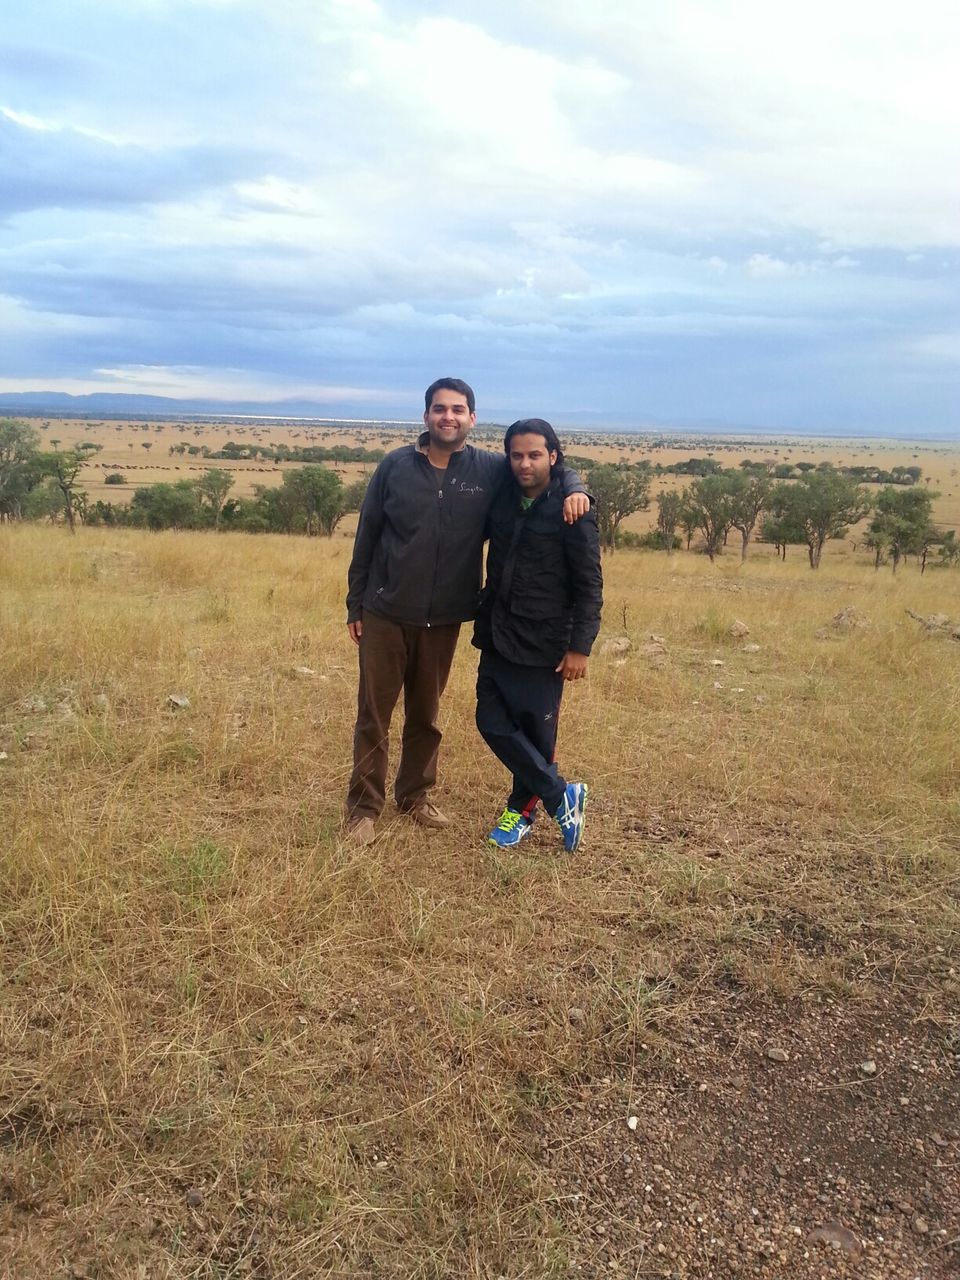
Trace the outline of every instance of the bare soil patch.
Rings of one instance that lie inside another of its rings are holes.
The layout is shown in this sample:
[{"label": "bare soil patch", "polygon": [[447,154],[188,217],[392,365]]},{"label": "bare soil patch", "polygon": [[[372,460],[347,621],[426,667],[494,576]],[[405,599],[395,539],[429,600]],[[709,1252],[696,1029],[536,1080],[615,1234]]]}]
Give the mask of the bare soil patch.
[{"label": "bare soil patch", "polygon": [[640,1055],[632,1071],[581,1080],[579,1093],[545,1109],[539,1134],[541,1160],[554,1184],[573,1245],[570,1268],[575,1274],[714,1278],[750,1274],[778,1277],[854,1276],[872,1280],[956,1275],[960,1259],[960,1132],[958,1110],[959,1043],[950,1027],[924,1022],[897,992],[871,1010],[850,1008],[827,998],[778,1008],[735,995],[718,998],[691,1019],[685,1036],[659,1061]]}]

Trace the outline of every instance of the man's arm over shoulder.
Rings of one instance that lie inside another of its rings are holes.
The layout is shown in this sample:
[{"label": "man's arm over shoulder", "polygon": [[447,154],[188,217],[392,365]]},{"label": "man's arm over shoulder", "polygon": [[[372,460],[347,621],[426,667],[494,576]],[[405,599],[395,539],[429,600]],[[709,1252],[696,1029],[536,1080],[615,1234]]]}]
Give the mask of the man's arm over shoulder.
[{"label": "man's arm over shoulder", "polygon": [[563,518],[566,524],[573,524],[580,520],[590,509],[592,499],[587,492],[577,471],[564,465],[561,471],[561,492],[563,499]]},{"label": "man's arm over shoulder", "polygon": [[564,527],[564,548],[574,615],[570,649],[578,654],[589,655],[599,630],[602,605],[602,577],[599,533],[595,514],[591,509],[572,526]]},{"label": "man's arm over shoulder", "polygon": [[377,467],[367,488],[361,508],[351,561],[348,572],[347,613],[348,625],[357,622],[361,616],[363,598],[374,553],[380,538],[383,526],[383,504],[390,473],[394,465],[389,454]]}]

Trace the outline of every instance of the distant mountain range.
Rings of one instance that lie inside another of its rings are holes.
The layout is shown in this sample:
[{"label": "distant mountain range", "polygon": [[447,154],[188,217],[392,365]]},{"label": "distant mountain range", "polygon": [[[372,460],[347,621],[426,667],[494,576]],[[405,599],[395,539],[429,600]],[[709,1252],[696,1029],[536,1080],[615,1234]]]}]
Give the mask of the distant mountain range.
[{"label": "distant mountain range", "polygon": [[[334,422],[390,422],[415,423],[420,419],[410,416],[389,416],[390,406],[384,406],[383,416],[360,417],[354,404],[320,404],[306,400],[293,399],[264,402],[188,399],[129,393],[92,393],[80,395],[39,390],[28,392],[0,392],[0,415],[21,414],[37,415],[118,418],[149,416],[155,418],[202,417],[206,418],[249,417],[265,420],[306,419]],[[721,422],[689,424],[671,423],[651,417],[641,420],[594,411],[575,411],[555,415],[556,424],[614,430],[728,431],[741,429]]]},{"label": "distant mountain range", "polygon": [[[265,421],[308,420],[337,424],[376,423],[410,425],[420,422],[418,417],[403,415],[416,407],[395,408],[397,416],[389,416],[390,406],[383,406],[383,416],[359,417],[356,404],[320,404],[308,400],[292,399],[268,402],[186,399],[144,394],[100,392],[80,395],[40,390],[27,392],[0,392],[0,417],[17,415],[113,419],[140,418],[204,418],[221,420],[235,416]],[[629,417],[592,410],[578,411],[557,411],[549,415],[556,426],[598,431],[741,435],[750,437],[897,438],[904,440],[956,441],[960,435],[958,428],[936,429],[898,433],[860,429],[813,429],[763,426],[719,420],[671,421],[651,415]]]},{"label": "distant mountain range", "polygon": [[[285,400],[273,402],[226,401],[207,399],[182,399],[153,395],[126,393],[92,393],[79,395],[39,390],[28,392],[0,392],[0,414],[19,413],[37,414],[45,412],[58,417],[95,415],[113,418],[150,416],[163,418],[190,416],[216,417],[235,416],[265,418],[308,418],[334,421],[359,420],[355,408],[349,410],[347,406],[320,405],[306,400]],[[362,419],[363,421],[385,421],[390,419]]]}]

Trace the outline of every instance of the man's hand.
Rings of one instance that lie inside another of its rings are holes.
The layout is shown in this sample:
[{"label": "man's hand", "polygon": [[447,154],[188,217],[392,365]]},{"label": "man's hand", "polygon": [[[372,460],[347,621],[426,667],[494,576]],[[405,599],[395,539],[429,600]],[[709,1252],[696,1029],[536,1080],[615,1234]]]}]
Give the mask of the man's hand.
[{"label": "man's hand", "polygon": [[564,499],[563,508],[563,518],[566,523],[572,525],[590,510],[590,499],[587,493],[575,493],[569,495]]},{"label": "man's hand", "polygon": [[[588,656],[569,650],[564,656],[560,664],[555,669],[556,673],[561,674],[565,681],[581,680],[587,676]],[[577,497],[584,495],[571,495]]]},{"label": "man's hand", "polygon": [[357,621],[347,623],[349,634],[354,643],[359,645],[363,627],[362,621]]}]

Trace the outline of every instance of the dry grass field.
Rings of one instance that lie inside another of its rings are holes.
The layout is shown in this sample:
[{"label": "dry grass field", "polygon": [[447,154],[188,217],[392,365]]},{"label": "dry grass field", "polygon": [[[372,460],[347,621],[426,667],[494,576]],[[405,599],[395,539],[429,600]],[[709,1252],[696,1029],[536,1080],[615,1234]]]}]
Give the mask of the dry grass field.
[{"label": "dry grass field", "polygon": [[[349,767],[356,666],[341,607],[350,540],[5,527],[0,527],[0,830],[0,1275],[11,1278],[444,1277],[948,1277],[960,1259],[958,932],[960,925],[960,643],[925,631],[904,612],[960,614],[960,572],[904,569],[895,577],[839,546],[813,574],[801,553],[776,561],[620,552],[605,562],[605,636],[629,636],[626,657],[594,655],[589,681],[566,696],[560,763],[592,786],[585,846],[569,859],[544,821],[518,853],[496,855],[482,840],[503,802],[506,779],[472,727],[475,654],[464,637],[445,702],[440,805],[456,817],[450,830],[430,835],[389,814],[372,850],[340,841],[340,806]],[[835,615],[852,607],[860,626],[833,626]],[[756,651],[730,633],[739,619]]]}]

